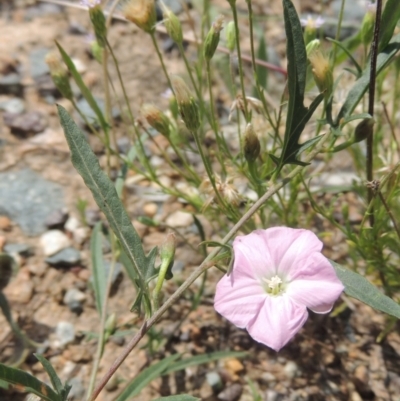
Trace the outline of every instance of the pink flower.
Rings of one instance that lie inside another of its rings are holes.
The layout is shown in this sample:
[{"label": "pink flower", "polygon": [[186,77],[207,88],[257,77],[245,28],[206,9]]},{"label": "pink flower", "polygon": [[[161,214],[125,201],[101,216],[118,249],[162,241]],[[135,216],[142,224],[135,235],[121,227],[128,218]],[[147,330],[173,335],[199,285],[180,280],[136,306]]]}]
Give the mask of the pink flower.
[{"label": "pink flower", "polygon": [[96,7],[96,6],[101,4],[101,0],[81,0],[80,3],[82,5],[89,8],[89,9],[92,8]]},{"label": "pink flower", "polygon": [[321,253],[322,243],[312,231],[282,227],[276,227],[265,230],[257,230],[245,236],[236,237],[233,244],[235,258],[232,272],[229,277],[225,275],[217,285],[214,306],[217,312],[240,328],[246,328],[254,339],[278,351],[301,329],[308,317],[307,307],[316,313],[328,313],[344,288],[330,263]]}]

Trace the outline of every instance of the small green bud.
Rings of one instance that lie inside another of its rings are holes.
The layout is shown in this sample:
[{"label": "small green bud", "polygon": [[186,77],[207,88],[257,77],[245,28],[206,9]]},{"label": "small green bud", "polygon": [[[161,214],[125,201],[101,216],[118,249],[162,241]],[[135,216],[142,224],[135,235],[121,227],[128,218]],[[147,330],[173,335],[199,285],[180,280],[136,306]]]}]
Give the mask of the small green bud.
[{"label": "small green bud", "polygon": [[139,27],[139,28],[148,33],[152,33],[155,31],[156,17],[156,13],[154,0],[128,0],[125,5],[123,9],[123,14],[125,18]]},{"label": "small green bud", "polygon": [[170,134],[170,123],[168,117],[159,109],[155,106],[151,104],[144,104],[141,109],[143,115],[147,121],[149,125],[166,137],[168,138]]},{"label": "small green bud", "polygon": [[179,111],[182,118],[185,124],[189,131],[197,131],[200,126],[200,119],[199,114],[198,107],[195,100],[186,84],[183,79],[177,76],[171,77],[173,89],[176,99],[178,106]]},{"label": "small green bud", "polygon": [[102,64],[103,60],[103,54],[104,48],[100,46],[97,40],[95,40],[90,44],[90,48],[93,56],[99,64]]},{"label": "small green bud", "polygon": [[373,118],[368,118],[363,120],[359,123],[355,129],[354,138],[354,143],[356,143],[360,142],[364,140],[372,134],[375,121]]},{"label": "small green bud", "polygon": [[226,26],[225,28],[226,42],[227,47],[230,52],[233,52],[235,48],[236,44],[236,33],[234,21],[230,21]]},{"label": "small green bud", "polygon": [[115,313],[112,313],[107,319],[105,325],[105,330],[108,335],[112,335],[115,331],[116,328],[117,318]]},{"label": "small green bud", "polygon": [[251,163],[255,161],[258,157],[260,153],[260,143],[258,138],[251,123],[249,123],[246,128],[245,130],[244,139],[244,155],[247,162]]},{"label": "small green bud", "polygon": [[177,16],[165,5],[162,0],[160,3],[163,11],[164,23],[166,30],[168,34],[176,43],[181,44],[183,43],[183,36],[181,23]]},{"label": "small green bud", "polygon": [[373,37],[374,26],[376,18],[376,6],[375,4],[371,4],[366,14],[365,15],[361,24],[360,33],[362,42],[364,46],[368,46],[371,42]]},{"label": "small green bud", "polygon": [[61,62],[61,61],[57,54],[53,53],[48,53],[45,59],[46,62],[49,67],[51,76],[54,83],[56,87],[59,91],[66,99],[71,100],[73,99],[73,93],[70,84],[68,76],[67,71]]},{"label": "small green bud", "polygon": [[307,57],[308,57],[315,51],[319,50],[320,48],[320,41],[319,39],[315,39],[311,41],[306,45],[306,49]]},{"label": "small green bud", "polygon": [[107,37],[106,21],[105,17],[100,5],[97,5],[89,9],[89,13],[92,24],[94,29],[97,42],[100,47],[104,48],[106,45],[106,35]]},{"label": "small green bud", "polygon": [[205,39],[204,44],[204,56],[207,61],[210,61],[214,55],[219,43],[220,37],[220,32],[222,29],[223,19],[222,15],[221,17],[220,15],[212,25]]}]

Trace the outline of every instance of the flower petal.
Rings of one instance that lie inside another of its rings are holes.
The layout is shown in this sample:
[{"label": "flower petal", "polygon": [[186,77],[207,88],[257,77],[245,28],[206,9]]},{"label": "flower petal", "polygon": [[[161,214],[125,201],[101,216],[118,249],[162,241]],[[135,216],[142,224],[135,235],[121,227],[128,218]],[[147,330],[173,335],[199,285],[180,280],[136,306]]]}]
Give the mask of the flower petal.
[{"label": "flower petal", "polygon": [[249,333],[253,339],[268,346],[277,351],[278,351],[291,340],[302,327],[306,321],[308,316],[307,310],[305,306],[299,305],[291,300],[290,298],[284,295],[276,297],[266,297],[264,303],[260,309],[258,314],[254,317],[247,327]]},{"label": "flower petal", "polygon": [[306,263],[294,277],[294,279],[287,285],[286,293],[291,299],[298,303],[306,306],[313,311],[317,313],[328,313],[332,308],[334,303],[344,289],[343,285],[336,275],[334,268],[326,258],[320,253],[316,252],[310,255]]},{"label": "flower petal", "polygon": [[225,275],[217,284],[214,302],[214,307],[216,311],[237,326],[241,328],[245,328],[249,322],[258,312],[261,306],[263,305],[266,294],[256,280],[246,277],[240,277],[236,276],[235,281],[232,276],[229,277]]}]

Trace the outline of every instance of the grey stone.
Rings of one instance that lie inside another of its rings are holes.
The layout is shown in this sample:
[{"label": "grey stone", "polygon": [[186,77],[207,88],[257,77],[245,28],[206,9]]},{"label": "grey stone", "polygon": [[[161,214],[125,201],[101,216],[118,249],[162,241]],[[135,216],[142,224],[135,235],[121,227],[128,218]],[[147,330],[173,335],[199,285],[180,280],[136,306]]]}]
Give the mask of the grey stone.
[{"label": "grey stone", "polygon": [[62,321],[57,324],[55,331],[56,337],[60,346],[62,347],[74,341],[75,337],[75,330],[74,325],[68,322]]},{"label": "grey stone", "polygon": [[217,398],[220,400],[225,401],[238,401],[241,397],[243,391],[243,387],[241,384],[237,383],[233,383],[220,393],[219,393]]},{"label": "grey stone", "polygon": [[117,139],[117,145],[119,152],[125,155],[127,155],[129,152],[132,146],[132,142],[130,138],[126,136],[122,137]]},{"label": "grey stone", "polygon": [[22,84],[20,75],[16,73],[12,73],[2,76],[0,76],[0,94],[11,94],[13,95],[22,97],[23,93],[23,86]]},{"label": "grey stone", "polygon": [[58,209],[64,207],[64,196],[62,187],[58,184],[44,179],[39,175],[29,169],[24,169],[19,171],[0,173],[0,214],[4,214],[19,225],[26,235],[33,236],[40,234],[46,231],[45,220],[49,214]]},{"label": "grey stone", "polygon": [[70,246],[71,242],[65,233],[60,230],[50,230],[41,235],[40,239],[40,243],[42,247],[44,255],[49,257],[56,254],[62,250]]},{"label": "grey stone", "polygon": [[30,67],[30,74],[32,78],[36,79],[36,78],[49,73],[49,68],[45,60],[46,55],[49,53],[49,49],[45,48],[34,49],[29,55]]},{"label": "grey stone", "polygon": [[68,211],[65,209],[58,209],[50,214],[46,219],[46,226],[50,229],[62,229],[68,219],[69,215]]},{"label": "grey stone", "polygon": [[18,243],[9,243],[4,246],[4,251],[9,254],[12,255],[16,254],[24,257],[28,257],[32,255],[33,253],[32,249],[28,244]]},{"label": "grey stone", "polygon": [[76,401],[81,400],[84,398],[85,394],[85,388],[81,379],[77,377],[75,377],[68,381],[68,384],[72,386],[72,387],[69,393],[68,398],[69,401]]},{"label": "grey stone", "polygon": [[81,260],[81,256],[79,251],[72,247],[68,247],[45,259],[45,261],[50,265],[56,267],[70,267],[75,266],[79,264]]},{"label": "grey stone", "polygon": [[207,382],[213,390],[213,391],[217,392],[222,389],[223,385],[222,379],[221,378],[218,372],[213,371],[206,373],[206,378]]},{"label": "grey stone", "polygon": [[5,125],[11,129],[11,133],[23,137],[29,136],[33,134],[39,133],[44,131],[47,126],[47,122],[45,117],[42,113],[35,111],[29,111],[31,112],[19,113],[21,114],[6,112],[4,115],[4,121]]},{"label": "grey stone", "polygon": [[85,301],[86,297],[84,293],[79,290],[75,288],[70,288],[65,294],[63,300],[64,304],[68,306],[71,311],[77,314],[81,314],[83,310],[83,301]]},{"label": "grey stone", "polygon": [[18,98],[11,98],[11,99],[4,101],[0,102],[0,109],[5,111],[6,112],[14,114],[20,114],[24,112],[25,110],[25,106],[24,101]]}]

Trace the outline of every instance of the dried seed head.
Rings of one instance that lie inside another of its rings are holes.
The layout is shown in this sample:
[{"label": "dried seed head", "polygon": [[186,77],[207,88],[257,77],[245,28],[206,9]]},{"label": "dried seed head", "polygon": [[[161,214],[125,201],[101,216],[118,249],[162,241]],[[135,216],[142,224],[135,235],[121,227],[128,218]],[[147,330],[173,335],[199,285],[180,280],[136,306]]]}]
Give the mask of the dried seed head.
[{"label": "dried seed head", "polygon": [[168,34],[176,43],[181,44],[183,43],[183,38],[182,27],[180,21],[176,15],[165,5],[163,1],[161,1],[160,4],[163,12],[164,22],[165,27]]},{"label": "dried seed head", "polygon": [[66,99],[71,100],[73,99],[73,95],[68,76],[67,71],[63,64],[62,64],[59,56],[55,53],[47,53],[45,60],[49,67],[51,76],[53,81],[55,85],[59,91]]},{"label": "dried seed head", "polygon": [[354,143],[360,142],[366,139],[372,134],[373,128],[375,122],[374,118],[369,118],[363,120],[359,123],[355,129],[354,139]]},{"label": "dried seed head", "polygon": [[200,126],[200,120],[199,116],[198,107],[195,100],[186,84],[183,79],[177,76],[172,76],[171,80],[174,92],[178,106],[180,114],[187,128],[191,131],[196,131]]},{"label": "dried seed head", "polygon": [[365,15],[361,24],[360,32],[361,36],[361,40],[366,47],[369,43],[371,43],[373,37],[373,33],[376,17],[376,4],[369,4],[367,7],[367,11]]},{"label": "dried seed head", "polygon": [[97,3],[91,7],[89,5],[89,15],[94,29],[97,42],[100,47],[104,48],[106,45],[106,38],[107,34],[106,21],[104,14],[100,5],[101,1],[91,0],[87,0],[88,3]]},{"label": "dried seed head", "polygon": [[155,106],[151,104],[144,104],[141,109],[143,115],[147,121],[149,125],[155,129],[163,135],[168,138],[170,133],[170,126],[169,121],[167,117],[160,109]]},{"label": "dried seed head", "polygon": [[[223,199],[229,204],[233,206],[239,205],[241,198],[236,188],[233,183],[233,177],[226,177],[224,181],[217,173],[215,176],[215,186],[221,197]],[[203,206],[203,209],[205,209],[214,201],[216,197],[213,186],[208,178],[204,179],[199,188],[199,190],[207,196],[206,201]]]},{"label": "dried seed head", "polygon": [[204,44],[204,56],[207,61],[210,61],[214,55],[216,50],[217,49],[220,37],[220,31],[222,30],[223,18],[222,16],[219,16],[216,20],[212,25],[205,39]]},{"label": "dried seed head", "polygon": [[247,162],[251,163],[255,161],[258,157],[260,153],[260,143],[258,138],[251,123],[249,123],[246,128],[244,136],[244,155],[247,161]]},{"label": "dried seed head", "polygon": [[155,29],[156,17],[155,5],[154,0],[128,0],[125,4],[123,10],[123,14],[127,20],[131,21],[141,29],[148,33],[153,33]]},{"label": "dried seed head", "polygon": [[320,91],[325,93],[325,97],[329,97],[332,91],[333,83],[333,76],[330,64],[328,58],[323,55],[321,51],[317,50],[312,52],[308,57],[312,67],[312,72],[316,83]]}]

